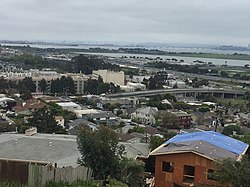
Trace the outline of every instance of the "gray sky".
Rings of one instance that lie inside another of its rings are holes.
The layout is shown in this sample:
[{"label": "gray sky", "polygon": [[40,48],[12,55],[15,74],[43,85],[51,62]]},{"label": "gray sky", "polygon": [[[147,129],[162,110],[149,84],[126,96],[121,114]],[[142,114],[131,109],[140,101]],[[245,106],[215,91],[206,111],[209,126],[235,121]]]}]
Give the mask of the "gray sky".
[{"label": "gray sky", "polygon": [[19,40],[55,40],[78,41],[107,41],[142,42],[158,42],[183,43],[226,44],[245,45],[250,44],[250,0],[0,0],[0,39]]}]

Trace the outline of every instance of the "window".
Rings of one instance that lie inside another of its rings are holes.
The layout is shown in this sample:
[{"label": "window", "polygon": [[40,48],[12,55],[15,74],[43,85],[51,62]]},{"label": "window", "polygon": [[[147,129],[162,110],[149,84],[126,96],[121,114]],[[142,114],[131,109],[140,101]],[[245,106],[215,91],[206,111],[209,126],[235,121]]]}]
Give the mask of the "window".
[{"label": "window", "polygon": [[167,162],[163,161],[162,164],[162,171],[167,172],[173,173],[174,171],[174,163],[170,162]]},{"label": "window", "polygon": [[210,169],[208,169],[207,175],[207,179],[210,180],[216,180],[214,174],[214,170]]},{"label": "window", "polygon": [[184,175],[183,181],[189,183],[195,182],[194,181],[195,171],[195,167],[193,166],[184,165],[184,172],[183,177]]}]

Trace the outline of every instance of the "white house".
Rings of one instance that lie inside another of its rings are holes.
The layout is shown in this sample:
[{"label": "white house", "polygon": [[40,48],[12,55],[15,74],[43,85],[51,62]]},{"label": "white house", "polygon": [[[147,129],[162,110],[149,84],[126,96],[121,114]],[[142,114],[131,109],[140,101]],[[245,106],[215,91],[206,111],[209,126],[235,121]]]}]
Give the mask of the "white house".
[{"label": "white house", "polygon": [[135,111],[135,112],[131,114],[131,119],[135,120],[139,120],[140,121],[144,124],[148,125],[156,123],[155,122],[155,117],[154,117],[157,112],[158,112],[158,108],[156,107],[143,107],[145,108],[140,108]]}]

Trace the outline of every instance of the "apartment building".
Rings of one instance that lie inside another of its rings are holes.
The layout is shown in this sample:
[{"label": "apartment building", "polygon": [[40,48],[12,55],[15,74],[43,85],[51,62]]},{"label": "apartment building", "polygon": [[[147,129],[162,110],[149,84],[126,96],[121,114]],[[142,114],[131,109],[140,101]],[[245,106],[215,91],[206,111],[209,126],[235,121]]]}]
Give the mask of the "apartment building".
[{"label": "apartment building", "polygon": [[36,86],[36,91],[39,92],[39,83],[43,78],[47,83],[47,90],[50,91],[51,85],[52,80],[60,79],[63,76],[67,77],[69,76],[73,79],[75,87],[76,93],[78,95],[80,95],[84,93],[84,82],[86,82],[89,77],[85,76],[84,74],[78,73],[72,73],[62,74],[55,72],[57,71],[45,70],[40,71],[37,69],[31,69],[31,70],[20,72],[2,72],[1,77],[2,75],[5,79],[13,81],[18,82],[26,77],[32,77],[32,79],[34,82]]}]

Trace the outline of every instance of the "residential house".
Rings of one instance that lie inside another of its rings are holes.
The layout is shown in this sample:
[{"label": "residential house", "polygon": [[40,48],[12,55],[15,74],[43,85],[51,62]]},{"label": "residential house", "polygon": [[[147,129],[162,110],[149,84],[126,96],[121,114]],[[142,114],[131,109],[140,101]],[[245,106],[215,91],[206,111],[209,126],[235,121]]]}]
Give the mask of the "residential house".
[{"label": "residential house", "polygon": [[26,101],[17,102],[17,103],[14,109],[16,113],[26,115],[26,114],[29,115],[31,114],[31,112],[37,109],[43,108],[48,105],[47,104],[37,99],[30,99]]},{"label": "residential house", "polygon": [[78,130],[82,127],[80,126],[86,125],[93,131],[97,130],[98,128],[98,126],[96,124],[84,119],[77,119],[73,121],[74,122],[69,123],[69,128],[68,133],[71,135],[76,135],[78,134]]},{"label": "residential house", "polygon": [[172,112],[172,114],[173,114],[177,117],[178,123],[181,128],[189,128],[191,127],[192,119],[192,115],[190,114],[186,114],[188,113],[181,111],[177,111],[179,112]]},{"label": "residential house", "polygon": [[89,114],[83,116],[84,119],[92,121],[96,123],[97,124],[113,124],[120,118],[116,116],[116,115],[109,111],[101,111],[97,113],[93,113]]},{"label": "residential house", "polygon": [[146,125],[156,124],[155,123],[155,117],[154,117],[157,112],[158,112],[158,108],[156,107],[143,107],[145,108],[140,108],[135,111],[135,112],[131,114],[131,119],[133,120],[137,120]]},{"label": "residential house", "polygon": [[151,152],[148,157],[155,158],[155,187],[181,187],[206,185],[215,186],[219,183],[209,174],[213,173],[215,168],[214,163],[215,160],[230,158],[233,159],[239,159],[247,152],[249,145],[240,141],[213,131],[206,131],[202,132],[185,133],[177,135],[166,142]]}]

